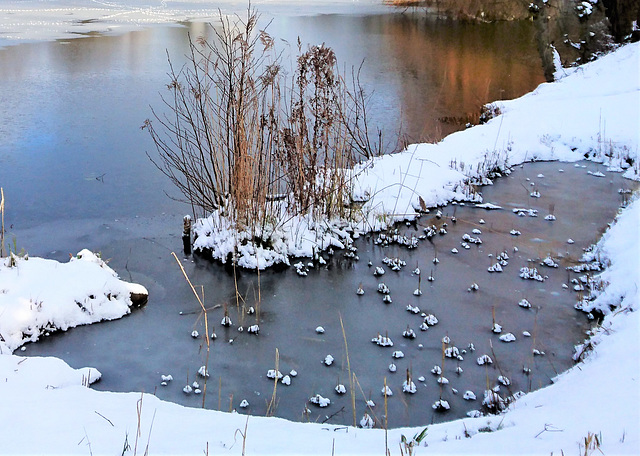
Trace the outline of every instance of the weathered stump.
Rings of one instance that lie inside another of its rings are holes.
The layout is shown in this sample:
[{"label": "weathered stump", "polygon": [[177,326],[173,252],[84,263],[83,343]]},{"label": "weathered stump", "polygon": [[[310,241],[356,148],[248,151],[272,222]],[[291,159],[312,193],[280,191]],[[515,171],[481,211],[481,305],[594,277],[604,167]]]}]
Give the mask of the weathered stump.
[{"label": "weathered stump", "polygon": [[187,255],[191,254],[191,216],[187,215],[183,219],[183,232],[182,236],[184,253]]}]

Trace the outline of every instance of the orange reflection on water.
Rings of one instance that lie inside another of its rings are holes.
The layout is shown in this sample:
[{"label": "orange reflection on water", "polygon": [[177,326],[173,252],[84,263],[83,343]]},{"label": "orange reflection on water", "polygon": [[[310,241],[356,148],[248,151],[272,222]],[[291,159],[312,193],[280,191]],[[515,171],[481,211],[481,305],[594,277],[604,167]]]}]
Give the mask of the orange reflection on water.
[{"label": "orange reflection on water", "polygon": [[399,78],[403,110],[403,121],[405,129],[411,140],[433,140],[464,127],[466,121],[475,121],[482,105],[496,100],[516,98],[530,91],[545,80],[539,56],[534,41],[535,32],[531,23],[465,24],[411,17],[396,16],[396,20],[384,22],[385,52],[402,57],[396,59],[403,77]]}]

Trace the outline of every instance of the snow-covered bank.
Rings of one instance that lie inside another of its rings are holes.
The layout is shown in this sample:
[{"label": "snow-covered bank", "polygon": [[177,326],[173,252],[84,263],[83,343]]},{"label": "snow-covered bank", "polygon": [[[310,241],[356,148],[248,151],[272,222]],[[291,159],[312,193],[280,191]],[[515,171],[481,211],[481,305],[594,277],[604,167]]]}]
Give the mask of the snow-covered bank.
[{"label": "snow-covered bank", "polygon": [[[240,12],[246,9],[249,2],[240,2],[233,0],[131,0],[111,1],[49,0],[45,2],[37,0],[13,0],[0,4],[0,47],[30,42],[75,38],[94,33],[123,33],[128,31],[159,24],[169,24],[190,21],[210,21],[219,17],[219,10],[226,14]],[[324,0],[311,3],[298,0],[253,0],[251,4],[263,13],[278,12],[289,14],[313,14],[343,12],[354,12],[369,13],[383,11],[384,7],[380,0]]]},{"label": "snow-covered bank", "polygon": [[134,303],[131,298],[146,300],[147,291],[143,286],[122,281],[106,263],[95,254],[87,250],[82,250],[67,263],[12,254],[7,258],[0,258],[0,353],[5,354],[10,353],[27,342],[35,342],[42,336],[58,330],[66,330],[71,327],[119,318],[130,312],[130,308]]},{"label": "snow-covered bank", "polygon": [[[540,85],[535,91],[515,100],[494,102],[491,107],[498,115],[486,123],[449,136],[438,144],[413,144],[401,153],[375,158],[359,165],[353,171],[352,200],[365,203],[350,220],[314,221],[308,216],[281,217],[285,221],[278,227],[258,233],[235,233],[232,225],[217,214],[197,221],[194,230],[197,238],[193,247],[210,252],[213,258],[225,261],[238,245],[238,262],[242,267],[265,268],[277,263],[289,264],[290,257],[304,256],[311,257],[332,245],[351,244],[354,233],[382,230],[398,221],[416,219],[425,207],[435,207],[453,201],[481,201],[481,196],[476,193],[475,184],[491,184],[490,177],[508,172],[509,167],[529,161],[551,160],[574,161],[586,158],[607,165],[611,171],[622,171],[627,178],[640,179],[640,166],[638,161],[640,105],[640,80],[637,76],[640,44],[636,42],[572,71],[559,81]],[[270,247],[269,252],[251,243],[256,235],[263,238]]]},{"label": "snow-covered bank", "polygon": [[465,199],[469,194],[469,182],[489,183],[486,176],[524,162],[549,160],[576,161],[585,158],[608,165],[611,170],[624,171],[627,178],[640,179],[640,167],[638,162],[640,105],[640,80],[637,75],[640,64],[640,43],[623,46],[615,52],[580,67],[559,81],[542,84],[534,91],[518,99],[492,103],[493,110],[502,114],[481,125],[453,134],[436,144],[418,144],[409,146],[405,152],[375,159],[363,165],[357,179],[356,197],[371,199],[364,207],[378,217],[382,214],[397,214],[397,218],[416,216],[420,207],[418,199],[422,198],[428,206],[442,205],[452,200]]},{"label": "snow-covered bank", "polygon": [[[243,453],[243,434],[246,438],[246,454],[380,454],[384,452],[385,434],[382,429],[365,430],[324,425],[294,423],[282,420],[191,409],[160,401],[152,395],[101,393],[82,386],[93,370],[75,371],[59,360],[4,355],[0,357],[0,397],[5,413],[0,414],[0,454],[120,454],[129,445],[128,454],[143,453],[148,443],[150,454]],[[578,447],[591,434],[599,437],[603,454],[636,454],[640,453],[638,379],[639,365],[637,347],[639,320],[638,311],[640,272],[640,237],[638,232],[640,203],[636,200],[619,218],[598,246],[601,260],[610,265],[600,277],[609,285],[593,302],[607,312],[610,304],[621,305],[621,310],[608,313],[594,340],[599,342],[584,363],[564,374],[553,385],[523,397],[505,415],[463,420],[429,426],[427,436],[417,454],[471,453],[532,454],[585,454]],[[639,49],[637,44],[623,48],[607,58],[605,66],[585,66],[576,74],[590,77],[594,86],[620,89],[635,83],[636,89],[627,90],[626,99],[609,92],[599,97],[597,91],[579,96],[567,77],[556,96],[583,107],[574,114],[583,121],[597,115],[583,106],[597,110],[610,98],[622,109],[631,101],[638,100],[637,69]],[[611,128],[619,130],[618,150],[629,150],[637,160],[638,136],[637,102],[634,116]],[[409,438],[423,429],[423,428],[390,430],[388,440],[392,454],[400,454],[399,445],[402,433]],[[546,125],[558,144],[564,142],[563,117],[555,117]],[[465,143],[469,153],[483,155],[486,142],[473,143],[475,128],[457,135],[473,135]],[[525,143],[529,130],[513,123],[511,138],[514,144]],[[452,191],[436,188],[443,182],[433,177],[433,193]],[[580,156],[577,151],[565,154],[564,159]],[[584,135],[579,142],[599,143]],[[627,75],[628,82],[617,78],[619,74]],[[536,135],[544,135],[545,131],[536,129]],[[582,103],[581,96],[586,96],[589,101]]]}]

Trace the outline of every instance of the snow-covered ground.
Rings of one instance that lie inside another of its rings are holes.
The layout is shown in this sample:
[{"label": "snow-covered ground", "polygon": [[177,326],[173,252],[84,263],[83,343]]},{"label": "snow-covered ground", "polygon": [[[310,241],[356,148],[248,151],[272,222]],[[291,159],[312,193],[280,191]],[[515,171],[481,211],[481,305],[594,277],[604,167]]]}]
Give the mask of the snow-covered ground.
[{"label": "snow-covered ground", "polygon": [[[35,0],[3,0],[0,4],[0,47],[27,42],[71,38],[90,33],[118,33],[159,24],[170,24],[192,20],[210,20],[218,17],[219,10],[225,13],[234,13],[246,10],[249,1],[228,0]],[[381,0],[321,0],[310,2],[302,2],[298,0],[253,0],[250,4],[262,13],[275,13],[279,11],[298,15],[343,12],[368,13],[386,11]]]},{"label": "snow-covered ground", "polygon": [[[400,454],[400,443],[403,433],[409,440],[423,429],[370,430],[288,422],[283,420],[189,408],[161,401],[151,394],[99,392],[86,387],[101,374],[90,368],[76,370],[55,358],[26,358],[5,352],[20,345],[4,335],[23,331],[24,320],[6,318],[14,312],[30,314],[40,301],[49,321],[64,317],[66,323],[86,323],[68,309],[77,308],[75,292],[81,288],[44,269],[40,259],[19,260],[12,268],[6,258],[0,259],[1,329],[5,344],[0,360],[0,454],[145,454],[237,454],[382,454],[387,443],[392,454]],[[497,103],[503,114],[486,124],[450,136],[438,145],[411,145],[406,152],[374,160],[362,166],[356,190],[369,198],[367,217],[386,223],[396,217],[414,216],[419,194],[428,206],[467,197],[464,181],[470,177],[483,180],[483,173],[532,159],[577,160],[587,155],[637,179],[640,120],[640,43],[635,43],[584,66],[554,84],[546,84],[518,100]],[[596,255],[610,266],[599,276],[607,286],[591,302],[607,315],[591,340],[595,347],[581,364],[561,375],[553,385],[521,397],[502,415],[460,420],[431,426],[415,454],[474,453],[499,454],[585,454],[584,442],[598,443],[603,454],[640,454],[640,359],[638,355],[640,282],[640,202],[637,198],[620,215],[598,245]],[[85,278],[83,295],[106,296],[109,290]],[[93,277],[96,261],[72,261]],[[64,303],[45,300],[47,286],[52,296],[63,296]],[[20,296],[11,293],[20,279]],[[55,263],[51,270],[63,269],[63,264]],[[587,454],[599,453],[593,447]],[[72,3],[51,1],[45,4]]]}]

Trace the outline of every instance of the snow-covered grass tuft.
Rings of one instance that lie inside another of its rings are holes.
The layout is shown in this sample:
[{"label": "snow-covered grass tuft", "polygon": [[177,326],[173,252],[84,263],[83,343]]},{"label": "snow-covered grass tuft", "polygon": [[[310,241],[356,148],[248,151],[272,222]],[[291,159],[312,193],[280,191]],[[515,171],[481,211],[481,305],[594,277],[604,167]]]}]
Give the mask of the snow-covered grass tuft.
[{"label": "snow-covered grass tuft", "polygon": [[386,336],[388,335],[383,335],[379,334],[374,339],[373,337],[371,341],[379,346],[384,347],[392,347],[394,344],[390,337]]},{"label": "snow-covered grass tuft", "polygon": [[433,409],[437,411],[442,412],[449,410],[451,408],[448,401],[442,399],[438,399],[432,406]]},{"label": "snow-covered grass tuft", "polygon": [[417,392],[417,388],[414,382],[410,380],[406,380],[403,384],[403,392],[410,394],[414,394]]},{"label": "snow-covered grass tuft", "polygon": [[485,354],[477,358],[477,364],[480,365],[488,364],[492,364],[493,362],[492,358],[489,355]]},{"label": "snow-covered grass tuft", "polygon": [[317,395],[311,397],[308,401],[315,405],[316,405],[321,408],[323,408],[327,407],[331,404],[331,400],[320,395],[321,394],[315,394]]},{"label": "snow-covered grass tuft", "polygon": [[516,339],[515,335],[514,335],[511,333],[507,333],[505,334],[500,336],[499,339],[503,342],[507,343],[515,341]]},{"label": "snow-covered grass tuft", "polygon": [[361,428],[371,429],[373,428],[375,423],[373,419],[369,414],[365,412],[362,418],[359,423]]}]

